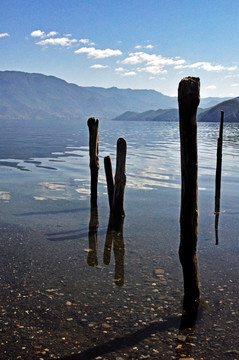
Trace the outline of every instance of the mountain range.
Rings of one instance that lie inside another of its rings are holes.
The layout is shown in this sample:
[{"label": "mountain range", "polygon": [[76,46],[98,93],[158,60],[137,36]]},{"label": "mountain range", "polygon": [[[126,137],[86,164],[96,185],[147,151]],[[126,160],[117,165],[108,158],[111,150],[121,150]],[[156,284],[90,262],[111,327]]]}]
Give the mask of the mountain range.
[{"label": "mountain range", "polygon": [[[224,101],[208,109],[203,109],[199,106],[197,113],[197,118],[199,122],[219,122],[221,115],[220,111],[223,110],[224,112],[224,122],[239,122],[239,97],[236,98]],[[112,120],[129,121],[178,121],[179,117],[178,109],[164,109],[166,110],[158,109],[160,110],[153,111],[153,110],[140,113],[134,112],[129,111],[122,114]]]},{"label": "mountain range", "polygon": [[[147,112],[148,120],[152,120],[154,110],[156,116],[160,115],[169,120],[173,120],[177,111],[177,97],[170,97],[154,90],[140,90],[96,87],[84,87],[69,83],[56,77],[33,73],[28,73],[16,71],[0,71],[0,119],[44,119],[53,117],[66,119],[71,118],[86,118],[93,116],[103,120],[116,118],[120,115],[126,112],[134,112],[134,117],[136,113]],[[229,98],[206,98],[201,100],[200,106],[206,108],[228,99]]]}]

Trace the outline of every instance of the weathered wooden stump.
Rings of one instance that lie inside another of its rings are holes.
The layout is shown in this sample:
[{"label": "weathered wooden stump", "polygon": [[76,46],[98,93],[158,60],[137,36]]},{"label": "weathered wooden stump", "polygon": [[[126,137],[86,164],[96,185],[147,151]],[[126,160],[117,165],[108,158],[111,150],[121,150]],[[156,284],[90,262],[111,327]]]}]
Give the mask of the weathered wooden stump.
[{"label": "weathered wooden stump", "polygon": [[116,218],[120,216],[125,216],[124,205],[124,197],[126,182],[126,174],[125,170],[126,156],[127,147],[125,139],[119,138],[117,142],[116,166],[116,170],[114,179],[113,176],[112,165],[110,156],[106,156],[104,159],[104,164],[107,183],[109,204],[111,214],[113,214]]},{"label": "weathered wooden stump", "polygon": [[115,183],[114,187],[113,204],[112,209],[115,217],[121,216],[125,216],[124,205],[124,198],[126,182],[126,170],[125,172],[126,155],[127,147],[126,142],[124,138],[119,138],[117,142],[117,157],[116,162]]},{"label": "weathered wooden stump", "polygon": [[110,211],[111,213],[113,209],[113,205],[114,187],[115,185],[113,175],[111,158],[110,156],[106,156],[104,159],[104,165],[106,177],[108,193],[108,197],[109,203]]},{"label": "weathered wooden stump", "polygon": [[97,206],[97,188],[98,183],[99,161],[99,155],[98,151],[99,145],[99,128],[98,130],[99,121],[93,117],[92,117],[88,119],[89,137],[89,150],[90,160],[91,182],[91,203],[93,206]]},{"label": "weathered wooden stump", "polygon": [[199,273],[197,256],[198,222],[198,171],[197,148],[197,120],[196,116],[200,98],[200,78],[188,77],[181,80],[179,84],[178,94],[180,129],[181,153],[181,202],[180,225],[180,238],[179,255],[183,270],[184,284],[184,308],[190,307],[194,302],[200,298],[200,294]]}]

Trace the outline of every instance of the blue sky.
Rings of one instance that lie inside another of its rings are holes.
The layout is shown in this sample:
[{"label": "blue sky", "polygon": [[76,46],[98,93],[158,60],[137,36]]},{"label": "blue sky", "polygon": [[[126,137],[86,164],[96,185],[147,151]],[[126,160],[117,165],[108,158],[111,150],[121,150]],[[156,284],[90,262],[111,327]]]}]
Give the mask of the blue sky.
[{"label": "blue sky", "polygon": [[168,95],[176,95],[179,81],[184,77],[189,75],[201,77],[201,97],[216,96],[239,96],[239,0],[233,0],[197,0],[67,0],[0,0],[0,70],[15,70],[53,75],[82,86],[94,86],[142,89],[154,89]]}]

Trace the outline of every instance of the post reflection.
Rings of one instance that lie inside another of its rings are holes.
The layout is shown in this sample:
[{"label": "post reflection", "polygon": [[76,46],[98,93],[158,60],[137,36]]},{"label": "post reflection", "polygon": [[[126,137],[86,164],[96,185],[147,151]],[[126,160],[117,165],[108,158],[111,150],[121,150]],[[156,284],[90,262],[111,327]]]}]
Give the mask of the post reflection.
[{"label": "post reflection", "polygon": [[124,217],[116,217],[111,214],[109,220],[107,232],[106,237],[104,252],[104,256],[103,260],[105,265],[109,265],[111,257],[112,247],[113,245],[113,249],[115,260],[115,284],[121,288],[124,284],[124,257],[125,251],[123,233],[123,229]]},{"label": "post reflection", "polygon": [[[121,288],[124,284],[124,258],[125,250],[123,234],[123,229],[124,217],[120,216],[118,217],[110,214],[106,236],[104,250],[103,261],[105,265],[109,265],[111,260],[112,247],[113,251],[115,260],[115,284]],[[88,253],[87,262],[89,266],[94,267],[98,265],[98,237],[97,239],[99,225],[98,214],[98,206],[91,206],[91,211],[90,216],[88,237],[89,243],[89,248]]]},{"label": "post reflection", "polygon": [[98,243],[97,234],[99,225],[98,216],[98,207],[96,206],[91,206],[91,210],[89,226],[88,238],[89,240],[89,251],[87,261],[88,265],[93,267],[98,265]]},{"label": "post reflection", "polygon": [[215,237],[216,239],[215,244],[218,245],[219,243],[218,229],[219,219],[219,213],[216,213],[215,216]]}]

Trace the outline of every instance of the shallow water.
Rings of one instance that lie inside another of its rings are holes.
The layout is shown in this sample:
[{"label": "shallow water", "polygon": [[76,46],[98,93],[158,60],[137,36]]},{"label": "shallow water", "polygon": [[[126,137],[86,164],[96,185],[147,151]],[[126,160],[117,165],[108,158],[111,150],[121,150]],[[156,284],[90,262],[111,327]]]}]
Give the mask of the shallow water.
[{"label": "shallow water", "polygon": [[[181,330],[183,286],[181,266],[178,259],[180,196],[180,161],[178,124],[172,123],[100,122],[100,163],[98,209],[98,219],[91,213],[89,197],[89,184],[88,128],[85,121],[72,121],[68,123],[51,121],[44,124],[24,122],[20,126],[14,122],[4,122],[1,132],[0,163],[1,269],[1,320],[0,327],[2,334],[1,359],[49,359],[53,358],[78,359],[178,359],[182,358],[207,359],[239,359],[238,322],[238,259],[239,255],[238,230],[239,130],[238,124],[226,124],[224,130],[221,200],[221,209],[218,232],[219,244],[215,245],[214,191],[217,137],[219,129],[218,124],[198,124],[199,208],[200,212],[198,249],[202,302],[196,323],[188,329]],[[115,169],[116,140],[123,135],[127,142],[127,181],[125,199],[126,216],[121,230],[111,241],[107,236],[109,213],[106,184],[103,166],[103,157],[110,154]],[[105,241],[113,242],[110,264],[105,265],[103,260],[110,257]]]}]

